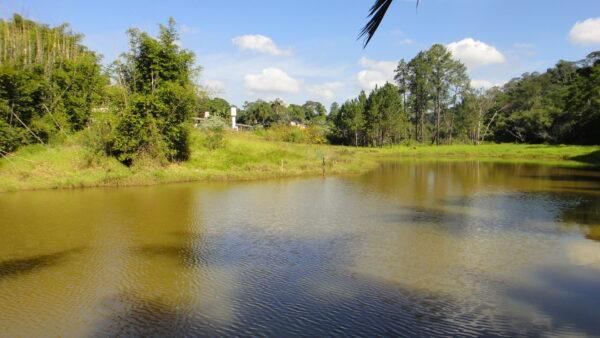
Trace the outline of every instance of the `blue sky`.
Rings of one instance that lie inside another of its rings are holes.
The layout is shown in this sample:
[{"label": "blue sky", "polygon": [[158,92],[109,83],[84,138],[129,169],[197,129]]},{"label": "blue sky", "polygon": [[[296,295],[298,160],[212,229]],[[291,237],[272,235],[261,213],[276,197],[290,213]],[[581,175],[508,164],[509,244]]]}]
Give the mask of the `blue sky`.
[{"label": "blue sky", "polygon": [[196,52],[198,65],[203,67],[199,82],[216,94],[239,106],[246,100],[282,98],[287,102],[300,103],[308,99],[319,100],[328,105],[334,100],[341,101],[355,96],[358,92],[391,79],[395,65],[400,58],[410,59],[419,51],[437,43],[447,45],[467,66],[474,85],[481,86],[500,84],[527,71],[543,71],[560,59],[575,60],[584,58],[589,52],[600,49],[600,0],[421,0],[418,10],[412,0],[395,0],[377,34],[365,50],[356,38],[372,1],[362,0],[304,0],[172,1],[108,0],[101,1],[33,0],[0,0],[0,15],[6,17],[17,11],[30,18],[54,25],[68,21],[74,30],[84,34],[86,45],[104,56],[104,63],[108,63],[127,48],[126,30],[133,26],[155,34],[158,23],[164,23],[172,16],[179,24],[182,46]]}]

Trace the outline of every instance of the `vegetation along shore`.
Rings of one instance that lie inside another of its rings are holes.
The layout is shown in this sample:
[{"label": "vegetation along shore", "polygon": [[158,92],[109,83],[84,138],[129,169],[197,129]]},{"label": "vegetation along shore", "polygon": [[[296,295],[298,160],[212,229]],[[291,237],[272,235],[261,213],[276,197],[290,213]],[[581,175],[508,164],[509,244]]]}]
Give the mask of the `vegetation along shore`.
[{"label": "vegetation along shore", "polygon": [[197,130],[192,135],[190,160],[161,166],[151,159],[141,160],[136,165],[126,166],[114,158],[94,154],[81,143],[81,134],[55,145],[29,145],[0,160],[0,192],[24,190],[122,186],[148,185],[164,183],[196,181],[250,180],[315,175],[359,174],[375,168],[381,160],[414,157],[426,159],[456,159],[510,161],[576,166],[600,166],[600,146],[565,146],[510,144],[454,145],[437,146],[427,145],[402,145],[373,148],[283,142],[279,137],[252,132],[224,133],[221,146],[212,150],[205,134]]},{"label": "vegetation along shore", "polygon": [[596,165],[600,163],[598,129],[600,122],[600,52],[593,52],[580,61],[561,61],[543,73],[527,73],[504,84],[486,90],[474,88],[463,64],[443,45],[435,44],[408,60],[399,60],[393,83],[386,83],[341,104],[334,102],[328,110],[321,102],[307,101],[303,104],[287,103],[280,99],[246,102],[238,108],[199,85],[197,80],[201,73],[195,54],[181,46],[175,21],[171,19],[153,36],[138,29],[129,29],[130,49],[110,63],[101,64],[101,57],[82,44],[82,36],[71,31],[67,24],[53,27],[15,15],[9,20],[0,20],[0,143],[0,191],[101,186],[124,186],[200,180],[240,180],[308,175],[361,173],[375,167],[380,158],[406,156],[516,160],[575,165]]}]

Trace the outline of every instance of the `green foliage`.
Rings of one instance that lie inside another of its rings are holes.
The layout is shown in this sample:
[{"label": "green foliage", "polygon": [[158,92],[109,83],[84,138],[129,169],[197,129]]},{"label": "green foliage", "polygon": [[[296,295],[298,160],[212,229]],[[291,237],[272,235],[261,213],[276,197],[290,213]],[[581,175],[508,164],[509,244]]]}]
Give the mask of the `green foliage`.
[{"label": "green foliage", "polygon": [[314,124],[325,125],[327,119],[326,110],[322,103],[314,101],[306,101],[303,105],[291,104],[287,105],[280,99],[276,99],[270,102],[259,100],[252,102],[246,102],[238,118],[240,123],[255,125],[261,125],[265,127],[269,127],[275,124],[292,122]]},{"label": "green foliage", "polygon": [[127,111],[121,118],[115,129],[114,134],[111,140],[110,149],[111,153],[120,161],[126,165],[130,166],[138,158],[142,156],[150,156],[160,161],[165,158],[164,150],[166,146],[163,142],[155,119],[150,116],[140,116]]},{"label": "green foliage", "polygon": [[365,93],[361,92],[358,98],[345,102],[340,108],[338,113],[331,118],[333,125],[329,138],[332,142],[350,145],[365,145],[380,146],[399,143],[409,138],[409,122],[398,87],[387,82],[384,86],[374,89],[367,98]]},{"label": "green foliage", "polygon": [[225,146],[225,131],[228,127],[228,126],[224,119],[220,117],[216,116],[212,116],[202,123],[200,128],[204,135],[204,139],[203,142],[204,146],[211,150],[215,150],[221,148]]},{"label": "green foliage", "polygon": [[189,120],[196,109],[197,103],[192,79],[196,72],[193,53],[182,49],[176,44],[177,38],[175,23],[171,18],[167,26],[160,26],[160,33],[157,39],[135,29],[129,30],[131,50],[113,64],[113,74],[115,81],[127,89],[126,112],[116,128],[111,151],[122,163],[130,164],[142,153],[173,161],[182,161],[189,158]]},{"label": "green foliage", "polygon": [[10,152],[11,152],[17,148],[21,142],[21,136],[18,129],[12,127],[5,121],[0,119],[0,156],[3,156]]},{"label": "green foliage", "polygon": [[364,117],[367,100],[365,93],[362,91],[357,99],[346,101],[335,115],[331,117],[333,125],[332,131],[328,137],[334,143],[359,146],[363,144],[364,137]]},{"label": "green foliage", "polygon": [[466,67],[458,61],[453,59],[451,54],[443,45],[435,44],[429,50],[421,52],[407,63],[403,60],[400,61],[396,70],[395,80],[398,85],[406,107],[412,112],[415,138],[420,142],[425,141],[427,130],[432,128],[432,142],[436,144],[445,143],[451,143],[453,136],[457,134],[456,125],[456,107],[461,104],[469,88],[469,80],[466,74]]},{"label": "green foliage", "polygon": [[503,142],[540,143],[563,143],[600,144],[600,137],[597,131],[600,127],[600,53],[594,52],[585,59],[578,62],[559,61],[556,66],[543,73],[527,73],[518,78],[511,80],[501,88],[496,98],[494,110],[499,112],[496,119],[492,120],[493,140]]},{"label": "green foliage", "polygon": [[15,142],[17,146],[30,143],[47,142],[51,139],[64,138],[71,132],[83,129],[88,122],[92,108],[101,101],[107,80],[101,73],[98,57],[80,44],[81,35],[73,34],[65,24],[54,28],[28,20],[16,15],[9,21],[0,20],[0,118],[3,122],[3,129],[10,128],[15,130],[3,132],[7,135],[20,135],[11,142],[13,151]]},{"label": "green foliage", "polygon": [[404,111],[402,101],[397,87],[387,82],[382,88],[375,88],[371,93],[367,101],[365,112],[365,130],[367,137],[367,141],[370,145],[379,146],[390,144],[396,144],[409,137],[409,129],[408,116]]},{"label": "green foliage", "polygon": [[225,100],[221,98],[210,98],[206,97],[200,99],[198,103],[198,112],[200,117],[204,117],[204,112],[209,112],[213,116],[218,116],[222,118],[226,119],[230,117],[230,111],[231,105]]},{"label": "green foliage", "polygon": [[277,124],[266,130],[261,130],[256,133],[264,137],[268,140],[286,142],[295,143],[318,144],[324,144],[327,140],[326,136],[328,131],[325,126],[314,124],[302,127],[285,124]]},{"label": "green foliage", "polygon": [[88,149],[91,154],[98,155],[105,155],[111,153],[111,149],[113,140],[113,134],[118,122],[117,115],[112,111],[108,111],[98,110],[100,111],[93,112],[90,121],[89,126],[84,130],[83,137],[83,145]]},{"label": "green foliage", "polygon": [[[376,146],[401,143],[411,137],[418,142],[430,142],[436,144],[450,144],[455,141],[478,144],[486,140],[500,142],[600,144],[600,112],[600,52],[591,53],[586,59],[576,62],[559,61],[557,65],[543,73],[526,73],[500,87],[492,88],[486,91],[471,89],[465,66],[453,58],[443,45],[433,45],[429,50],[420,52],[408,62],[401,60],[397,65],[395,79],[397,87],[384,86],[371,92],[368,98],[363,93],[356,99],[348,101],[333,110],[328,119],[332,126],[328,139],[333,143],[352,145],[367,145]],[[407,121],[412,122],[413,128],[409,131]]]},{"label": "green foliage", "polygon": [[244,105],[243,110],[240,114],[238,120],[242,123],[253,125],[258,124],[264,126],[269,126],[279,121],[280,117],[276,115],[271,104],[262,100],[258,100],[254,102],[246,102]]}]

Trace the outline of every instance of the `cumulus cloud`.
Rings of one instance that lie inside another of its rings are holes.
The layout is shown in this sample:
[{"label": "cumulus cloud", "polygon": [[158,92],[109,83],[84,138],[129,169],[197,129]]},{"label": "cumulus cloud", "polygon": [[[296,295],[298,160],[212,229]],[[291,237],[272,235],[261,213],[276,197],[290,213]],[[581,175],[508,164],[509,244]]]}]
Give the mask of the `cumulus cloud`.
[{"label": "cumulus cloud", "polygon": [[506,62],[506,57],[493,46],[471,38],[464,38],[466,39],[451,43],[446,46],[451,53],[468,67],[472,68],[494,64],[497,64]]},{"label": "cumulus cloud", "polygon": [[569,33],[569,38],[572,43],[582,45],[600,45],[600,17],[595,18],[591,18],[581,21],[576,22],[572,28]]},{"label": "cumulus cloud", "polygon": [[244,78],[244,82],[245,88],[253,92],[268,93],[297,93],[300,89],[300,81],[296,80],[280,69],[276,68],[265,68],[258,74],[247,74]]},{"label": "cumulus cloud", "polygon": [[274,41],[269,37],[262,35],[243,35],[241,36],[235,37],[232,39],[232,43],[242,50],[249,50],[265,54],[280,56],[290,55],[291,51],[282,49],[278,47]]},{"label": "cumulus cloud", "polygon": [[329,82],[327,83],[311,85],[307,86],[306,89],[309,93],[313,95],[323,99],[329,101],[333,100],[338,92],[345,86],[342,82]]},{"label": "cumulus cloud", "polygon": [[362,89],[369,91],[375,88],[375,86],[381,86],[388,82],[393,82],[394,73],[397,63],[393,61],[382,61],[372,60],[365,57],[360,59],[359,64],[366,69],[357,73],[356,77],[359,84]]}]

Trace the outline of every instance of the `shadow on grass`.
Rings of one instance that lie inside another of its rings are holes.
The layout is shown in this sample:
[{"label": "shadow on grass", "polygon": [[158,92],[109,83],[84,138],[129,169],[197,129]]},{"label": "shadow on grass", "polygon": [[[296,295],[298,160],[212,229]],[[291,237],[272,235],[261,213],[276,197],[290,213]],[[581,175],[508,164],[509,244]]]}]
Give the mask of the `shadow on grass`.
[{"label": "shadow on grass", "polygon": [[568,159],[571,160],[584,163],[595,166],[600,166],[600,150],[599,150],[586,154],[577,156],[573,156]]}]

